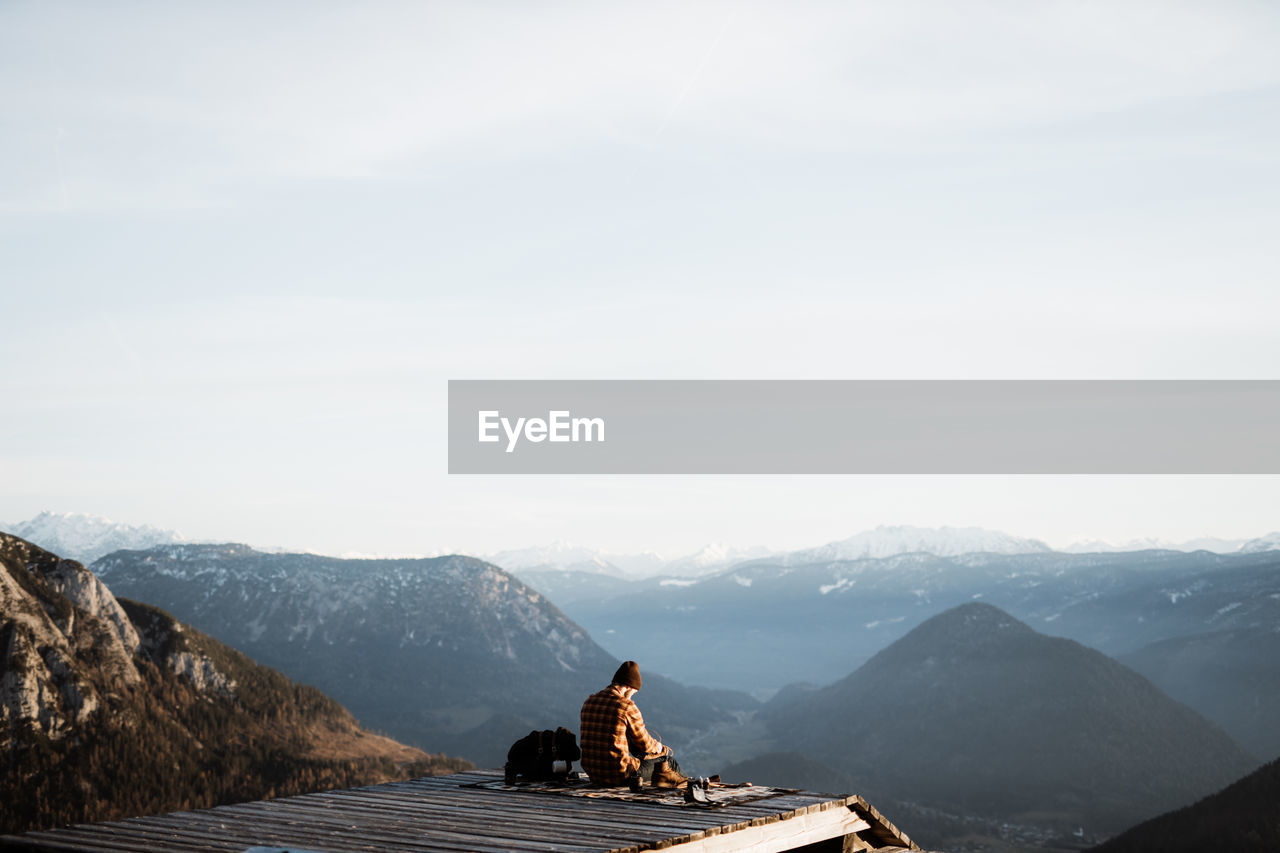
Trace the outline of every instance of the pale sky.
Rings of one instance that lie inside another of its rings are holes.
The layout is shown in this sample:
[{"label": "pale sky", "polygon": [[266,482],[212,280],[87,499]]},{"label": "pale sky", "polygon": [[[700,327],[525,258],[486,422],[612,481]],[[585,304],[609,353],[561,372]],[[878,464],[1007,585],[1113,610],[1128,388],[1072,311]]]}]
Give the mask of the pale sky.
[{"label": "pale sky", "polygon": [[783,3],[7,3],[0,7],[0,400],[0,521],[17,522],[48,508],[175,528],[190,536],[341,552],[493,551],[563,540],[614,550],[690,551],[709,541],[803,548],[881,524],[980,525],[1061,544],[1085,538],[1252,536],[1280,528],[1278,478],[449,478],[445,473],[445,381],[459,378],[1280,378],[1280,50],[1280,8],[1270,3],[979,2]]}]

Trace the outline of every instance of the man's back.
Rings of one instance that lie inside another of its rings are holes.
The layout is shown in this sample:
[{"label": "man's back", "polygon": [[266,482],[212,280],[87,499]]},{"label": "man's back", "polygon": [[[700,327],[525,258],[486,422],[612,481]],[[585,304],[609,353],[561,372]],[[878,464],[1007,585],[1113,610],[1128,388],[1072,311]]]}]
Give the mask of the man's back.
[{"label": "man's back", "polygon": [[582,767],[595,784],[611,786],[624,784],[640,767],[640,756],[661,754],[665,748],[647,732],[639,709],[626,694],[626,688],[617,684],[612,685],[588,697],[581,710],[580,742]]}]

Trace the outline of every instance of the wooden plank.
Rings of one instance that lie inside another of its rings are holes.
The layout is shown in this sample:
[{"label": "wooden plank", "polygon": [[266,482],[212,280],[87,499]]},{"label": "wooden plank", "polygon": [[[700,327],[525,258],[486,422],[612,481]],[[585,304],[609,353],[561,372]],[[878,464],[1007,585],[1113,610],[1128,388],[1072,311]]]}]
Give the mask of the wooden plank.
[{"label": "wooden plank", "polygon": [[910,850],[920,850],[919,846],[862,797],[854,794],[850,799],[852,805],[868,818],[872,824],[869,834],[882,846],[891,845],[900,845]]},{"label": "wooden plank", "polygon": [[[281,832],[279,827],[273,824],[250,825],[246,824],[230,826],[225,824],[213,825],[190,819],[168,819],[161,817],[151,819],[150,831],[164,830],[181,832],[191,837],[207,839],[210,844],[222,844],[239,851],[251,846],[268,843],[316,849],[335,849],[334,836],[319,832]],[[351,850],[351,844],[336,845],[337,850]]]},{"label": "wooden plank", "polygon": [[35,851],[66,851],[66,853],[101,853],[101,848],[80,843],[49,838],[42,838],[6,835],[0,837],[0,843],[6,850],[13,849],[30,852]]},{"label": "wooden plank", "polygon": [[86,845],[88,849],[98,851],[127,851],[127,853],[136,853],[141,850],[152,851],[156,853],[206,853],[208,848],[203,849],[186,845],[172,845],[141,847],[135,842],[120,841],[98,833],[78,831],[73,828],[42,830],[38,836],[30,836],[23,841],[32,837],[68,842],[74,845]]},{"label": "wooden plank", "polygon": [[[636,847],[639,835],[647,834],[652,838],[659,838],[659,833],[637,833],[635,826],[611,826],[596,824],[584,827],[548,826],[535,826],[526,821],[524,825],[486,819],[482,815],[471,818],[461,818],[450,813],[440,816],[425,816],[416,821],[397,821],[394,826],[419,834],[433,836],[441,830],[461,831],[503,841],[515,845],[517,839],[524,841],[523,848],[552,846],[557,849],[572,847],[587,849],[609,849]],[[352,816],[342,815],[342,822],[346,822]],[[366,825],[379,826],[370,821]],[[319,815],[323,816],[327,813],[320,810]],[[322,816],[313,820],[325,820]]]},{"label": "wooden plank", "polygon": [[91,824],[74,827],[68,829],[101,844],[112,843],[137,849],[143,844],[149,849],[182,850],[238,850],[237,846],[229,844],[218,844],[200,835],[191,833],[176,833],[167,830],[144,826],[124,827],[111,824]]},{"label": "wooden plank", "polygon": [[[332,828],[336,832],[355,831],[369,837],[383,838],[389,841],[399,838],[407,838],[411,847],[415,839],[427,837],[434,838],[446,831],[487,838],[493,843],[510,843],[513,847],[517,841],[522,849],[537,850],[566,850],[571,848],[586,851],[612,849],[592,837],[579,840],[566,838],[560,841],[546,838],[547,833],[531,828],[477,821],[463,822],[448,820],[386,821],[376,810],[370,815],[360,815],[321,808],[307,808],[292,806],[287,809],[267,809],[271,804],[260,804],[264,807],[263,816],[265,820],[300,822],[316,826]],[[501,831],[494,831],[495,824],[501,826]]]},{"label": "wooden plank", "polygon": [[676,808],[669,805],[574,797],[558,797],[546,794],[508,795],[488,793],[475,793],[470,796],[439,794],[428,797],[402,798],[399,802],[426,802],[455,805],[460,808],[478,808],[498,810],[511,813],[574,814],[633,816],[657,822],[666,820],[678,825],[710,824],[716,822],[714,817],[721,809]]},{"label": "wooden plank", "polygon": [[514,804],[508,799],[499,797],[465,798],[445,803],[439,798],[412,801],[360,798],[345,800],[338,795],[325,800],[334,803],[342,802],[345,808],[376,807],[415,816],[439,815],[464,817],[468,814],[479,814],[487,823],[496,818],[508,820],[536,820],[574,832],[607,826],[632,832],[638,829],[679,833],[700,832],[717,822],[713,814],[672,814],[670,808],[642,815],[622,804],[623,809],[603,809],[578,800],[553,802],[556,798],[545,795],[530,795],[526,802]]},{"label": "wooden plank", "polygon": [[[319,827],[309,830],[272,824],[263,824],[255,827],[242,827],[235,831],[223,830],[220,834],[208,829],[209,835],[218,835],[235,843],[234,850],[242,850],[251,846],[279,846],[338,851],[345,853],[352,851],[417,850],[428,851],[479,851],[483,853],[504,853],[513,849],[510,845],[488,839],[481,839],[484,843],[477,843],[475,836],[459,836],[452,833],[438,832],[427,838],[409,835],[390,835],[359,829],[340,831]],[[135,850],[149,850],[149,846],[138,846]]]},{"label": "wooden plank", "polygon": [[579,815],[575,822],[570,820],[568,813],[557,815],[547,812],[528,810],[508,812],[501,809],[485,808],[483,804],[472,804],[468,807],[429,802],[409,803],[366,802],[362,800],[343,803],[296,802],[287,804],[261,804],[265,806],[304,810],[317,813],[350,815],[353,819],[393,819],[411,822],[452,820],[459,821],[475,820],[491,825],[499,820],[534,820],[553,826],[562,826],[574,832],[602,824],[616,823],[620,828],[652,827],[652,822],[631,824],[625,822],[598,820]]},{"label": "wooden plank", "polygon": [[441,797],[407,799],[378,797],[345,798],[340,794],[326,795],[324,802],[376,803],[380,807],[414,811],[442,807],[480,811],[486,814],[508,815],[513,818],[554,816],[587,824],[598,819],[653,826],[659,822],[674,828],[701,828],[718,823],[717,810],[674,810],[669,807],[650,807],[642,810],[634,808],[634,804],[555,797],[543,794],[524,795],[522,800],[498,796],[445,798]]},{"label": "wooden plank", "polygon": [[[542,809],[551,808],[568,808],[579,810],[584,807],[597,808],[625,808],[629,813],[639,810],[653,810],[652,814],[683,815],[694,815],[712,813],[712,809],[673,808],[671,804],[566,795],[544,792],[515,792],[480,788],[449,792],[433,792],[428,798],[432,800],[464,798],[468,801],[481,802],[489,806],[496,803]],[[345,793],[355,794],[357,792],[332,792],[333,796],[341,796]]]},{"label": "wooden plank", "polygon": [[[224,821],[211,818],[201,821],[195,814],[181,817],[166,819],[148,828],[134,826],[135,851],[153,849],[157,842],[171,840],[173,826],[186,826],[197,846],[202,842],[207,843],[216,837],[232,850],[242,850],[246,847],[265,842],[296,846],[345,850],[361,849],[382,850],[391,842],[403,849],[442,849],[506,851],[511,847],[501,842],[477,845],[474,835],[455,837],[452,833],[434,832],[436,844],[423,844],[421,827],[393,835],[372,831],[368,828],[331,827],[329,831],[301,828],[297,826],[283,827],[271,820],[254,823],[236,821],[230,826]],[[525,844],[525,849],[546,850],[547,845]],[[145,842],[144,846],[135,846],[139,837]],[[609,849],[597,845],[587,850]],[[159,822],[161,818],[139,819]],[[565,849],[564,844],[553,849]]]},{"label": "wooden plank", "polygon": [[[310,816],[339,816],[343,821],[355,820],[370,825],[392,825],[411,828],[419,832],[429,832],[435,827],[447,826],[458,827],[468,826],[491,831],[495,825],[505,827],[501,837],[553,838],[561,843],[577,841],[590,844],[606,837],[634,841],[637,831],[646,831],[644,826],[595,821],[574,823],[566,821],[550,821],[544,816],[525,814],[523,822],[511,822],[500,815],[478,811],[467,813],[454,810],[418,810],[410,814],[397,816],[389,820],[385,808],[377,807],[370,811],[311,809],[298,805],[290,808],[291,813]],[[647,831],[655,834],[659,831],[648,826]],[[526,828],[517,830],[523,824]]]},{"label": "wooden plank", "polygon": [[86,827],[88,835],[100,842],[106,835],[132,850],[181,849],[205,851],[225,850],[230,851],[241,851],[252,843],[243,836],[223,831],[217,832],[205,827],[192,826],[184,830],[176,830],[169,825],[153,823],[154,817],[146,823],[130,826],[127,830],[97,825]]},{"label": "wooden plank", "polygon": [[[401,814],[388,820],[390,810],[383,806],[354,805],[341,809],[328,808],[321,804],[292,803],[288,805],[289,813],[305,820],[337,820],[341,822],[356,821],[368,826],[396,825],[418,834],[430,834],[446,828],[469,831],[491,837],[513,839],[522,837],[534,842],[554,843],[558,847],[563,847],[577,839],[558,837],[553,832],[550,839],[547,832],[494,819],[492,814],[474,812],[469,816],[450,809],[415,809],[409,814]],[[589,833],[582,832],[580,827],[575,827],[581,837],[579,844],[595,849],[608,848]],[[275,804],[259,804],[265,813]],[[525,815],[527,825],[529,815]]]},{"label": "wooden plank", "polygon": [[[282,844],[286,846],[325,847],[341,850],[436,850],[443,849],[506,851],[515,848],[510,839],[492,835],[449,831],[439,827],[408,826],[396,829],[373,823],[354,824],[340,817],[326,819],[313,812],[301,814],[298,819],[288,819],[288,815],[277,809],[262,814],[258,820],[237,821],[237,826],[220,830],[242,840],[242,847],[268,843]],[[519,841],[519,849],[530,851],[577,850],[584,853],[609,849],[600,845],[589,847],[553,846],[532,841]],[[217,827],[203,830],[218,833]]]}]

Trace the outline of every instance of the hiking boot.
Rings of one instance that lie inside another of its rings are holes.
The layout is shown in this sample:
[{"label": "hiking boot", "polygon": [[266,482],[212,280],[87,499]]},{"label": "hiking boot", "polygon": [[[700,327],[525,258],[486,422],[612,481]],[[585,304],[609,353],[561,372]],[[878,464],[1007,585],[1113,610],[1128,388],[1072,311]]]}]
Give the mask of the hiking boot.
[{"label": "hiking boot", "polygon": [[677,770],[670,769],[667,762],[664,762],[654,769],[651,783],[653,787],[664,788],[679,788],[684,786],[689,779]]}]

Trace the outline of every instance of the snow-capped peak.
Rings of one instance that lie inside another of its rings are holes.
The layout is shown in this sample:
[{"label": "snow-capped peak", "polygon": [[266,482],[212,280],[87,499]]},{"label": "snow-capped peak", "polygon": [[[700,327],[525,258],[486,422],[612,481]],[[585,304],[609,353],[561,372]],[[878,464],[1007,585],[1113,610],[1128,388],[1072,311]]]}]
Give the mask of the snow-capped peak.
[{"label": "snow-capped peak", "polygon": [[755,546],[742,548],[729,546],[722,543],[711,543],[691,554],[666,562],[661,569],[663,574],[682,576],[695,576],[707,573],[739,563],[773,556],[777,552],[761,546]]},{"label": "snow-capped peak", "polygon": [[1228,554],[1249,551],[1261,551],[1280,547],[1280,532],[1252,540],[1233,539],[1205,536],[1183,541],[1176,541],[1152,537],[1133,539],[1117,544],[1102,540],[1092,540],[1076,542],[1060,550],[1070,553],[1099,553],[1128,552],[1146,550],[1168,550],[1190,552],[1203,550],[1221,554]]},{"label": "snow-capped peak", "polygon": [[1016,537],[1002,532],[975,527],[954,527],[926,528],[910,526],[879,526],[874,529],[820,547],[794,552],[786,556],[785,563],[797,564],[886,557],[910,553],[926,553],[938,556],[955,556],[970,553],[1022,554],[1051,552],[1051,548],[1039,540]]},{"label": "snow-capped peak", "polygon": [[510,571],[535,569],[571,570],[630,577],[647,577],[659,575],[698,576],[740,562],[769,556],[776,553],[764,547],[739,548],[717,543],[708,545],[688,555],[669,560],[656,553],[618,554],[578,546],[558,540],[547,546],[499,552],[484,559]]},{"label": "snow-capped peak", "polygon": [[100,516],[76,513],[56,513],[45,511],[32,518],[16,525],[10,532],[48,551],[88,564],[106,554],[123,549],[141,549],[187,541],[180,533],[147,525],[118,524]]},{"label": "snow-capped peak", "polygon": [[546,546],[504,551],[482,558],[509,571],[551,568],[567,569],[605,574],[622,575],[623,571],[609,560],[603,552],[563,541],[556,541]]},{"label": "snow-capped peak", "polygon": [[1239,547],[1239,551],[1243,553],[1253,553],[1271,550],[1280,550],[1280,531],[1274,531],[1263,536],[1248,541]]}]

